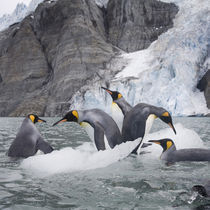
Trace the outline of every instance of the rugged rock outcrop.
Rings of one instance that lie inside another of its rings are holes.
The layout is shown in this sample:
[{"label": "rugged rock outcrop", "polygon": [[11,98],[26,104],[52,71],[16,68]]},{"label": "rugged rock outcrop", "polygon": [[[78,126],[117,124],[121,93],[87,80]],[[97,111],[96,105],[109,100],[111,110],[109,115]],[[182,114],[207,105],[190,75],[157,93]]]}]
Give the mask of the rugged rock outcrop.
[{"label": "rugged rock outcrop", "polygon": [[112,44],[117,46],[124,51],[131,52],[142,49],[147,48],[153,41],[157,39],[159,35],[167,30],[173,25],[173,19],[178,11],[178,7],[173,4],[167,4],[160,1],[148,0],[147,1],[143,0],[114,0],[109,2],[107,11],[108,33],[108,37]]},{"label": "rugged rock outcrop", "polygon": [[197,86],[197,88],[201,90],[202,91],[204,91],[204,95],[206,99],[207,105],[207,106],[210,110],[210,71],[209,69],[199,82]]},{"label": "rugged rock outcrop", "polygon": [[[50,1],[46,1],[39,5],[35,12],[27,17],[20,23],[14,24],[0,34],[0,116],[20,116],[28,114],[30,112],[35,112],[39,115],[51,116],[60,115],[68,110],[69,105],[69,101],[74,93],[100,73],[100,75],[105,75],[110,73],[106,65],[120,49],[131,51],[141,49],[148,46],[162,32],[172,26],[172,19],[178,10],[175,5],[158,2],[154,0],[138,0],[126,1],[110,0],[107,10],[99,8],[96,4],[94,0],[59,0],[56,2]],[[142,36],[142,29],[145,31]]]}]

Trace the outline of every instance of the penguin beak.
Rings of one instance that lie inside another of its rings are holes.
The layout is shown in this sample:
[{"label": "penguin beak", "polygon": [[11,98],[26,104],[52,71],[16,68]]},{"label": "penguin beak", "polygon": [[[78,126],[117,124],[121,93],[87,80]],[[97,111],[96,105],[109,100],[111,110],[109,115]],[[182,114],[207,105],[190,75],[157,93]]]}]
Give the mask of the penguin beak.
[{"label": "penguin beak", "polygon": [[66,122],[68,120],[64,118],[60,120],[53,124],[52,126],[54,126],[62,122]]},{"label": "penguin beak", "polygon": [[46,121],[42,119],[38,118],[38,122],[45,122],[46,124]]},{"label": "penguin beak", "polygon": [[103,89],[111,95],[113,94],[112,91],[104,87],[100,87]]},{"label": "penguin beak", "polygon": [[168,123],[168,124],[173,130],[176,135],[176,131],[172,123]]},{"label": "penguin beak", "polygon": [[156,140],[150,140],[147,142],[150,142],[160,145],[160,142]]}]

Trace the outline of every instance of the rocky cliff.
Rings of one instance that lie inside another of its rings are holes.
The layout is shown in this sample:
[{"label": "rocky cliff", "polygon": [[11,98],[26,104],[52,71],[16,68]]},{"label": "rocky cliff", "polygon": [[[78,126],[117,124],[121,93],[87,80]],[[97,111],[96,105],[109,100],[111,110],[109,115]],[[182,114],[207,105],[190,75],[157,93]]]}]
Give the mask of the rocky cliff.
[{"label": "rocky cliff", "polygon": [[145,48],[163,32],[173,25],[172,21],[179,9],[173,4],[164,3],[153,0],[110,0],[108,4],[107,9],[103,8],[99,8],[93,0],[59,0],[55,2],[51,1],[46,1],[40,4],[33,14],[26,17],[22,22],[12,25],[6,30],[0,33],[0,116],[21,116],[33,111],[39,115],[49,116],[60,115],[67,111],[69,107],[69,101],[74,93],[87,83],[91,83],[96,76],[102,77],[116,73],[109,70],[108,65],[115,56],[122,50],[129,52]]}]

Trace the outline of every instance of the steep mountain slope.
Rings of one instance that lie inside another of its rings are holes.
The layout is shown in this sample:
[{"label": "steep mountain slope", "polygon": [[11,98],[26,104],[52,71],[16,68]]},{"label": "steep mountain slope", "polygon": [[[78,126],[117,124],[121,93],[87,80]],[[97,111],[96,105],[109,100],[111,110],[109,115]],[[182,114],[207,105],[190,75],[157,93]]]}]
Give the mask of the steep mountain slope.
[{"label": "steep mountain slope", "polygon": [[[123,10],[128,1],[123,0],[122,4],[112,4],[117,0],[110,0],[107,6],[107,11],[105,8],[101,9],[93,0],[60,0],[58,1],[45,1],[38,6],[34,13],[29,15],[21,22],[13,25],[4,31],[0,32],[0,116],[16,116],[25,115],[30,112],[35,112],[39,115],[51,116],[60,115],[69,109],[69,102],[73,95],[83,87],[87,85],[93,86],[96,80],[101,80],[112,78],[120,70],[116,68],[113,70],[109,68],[111,63],[115,61],[116,56],[121,52],[121,49],[132,50],[138,50],[152,42],[156,36],[172,27],[172,20],[178,10],[174,4],[169,4],[158,2],[154,0],[132,0],[129,7],[132,12],[134,20],[144,19],[139,26],[135,20],[132,24],[129,17],[131,13]],[[121,45],[123,38],[129,39],[130,35],[127,37],[122,34],[129,34],[131,26],[135,28],[137,36],[133,36],[132,48],[129,41]],[[119,33],[123,36],[114,37],[115,33],[111,33],[116,24],[123,25],[123,30]],[[138,30],[145,30],[144,44],[139,44],[139,35]],[[114,17],[115,11],[122,11],[117,16],[115,21],[109,17]],[[144,14],[138,12],[135,8],[138,3],[139,11],[144,7]],[[151,28],[162,28],[158,33]],[[136,38],[137,46],[133,47]],[[144,15],[146,16],[146,20],[150,18],[150,21],[145,21]],[[167,18],[167,21],[160,21]]]}]

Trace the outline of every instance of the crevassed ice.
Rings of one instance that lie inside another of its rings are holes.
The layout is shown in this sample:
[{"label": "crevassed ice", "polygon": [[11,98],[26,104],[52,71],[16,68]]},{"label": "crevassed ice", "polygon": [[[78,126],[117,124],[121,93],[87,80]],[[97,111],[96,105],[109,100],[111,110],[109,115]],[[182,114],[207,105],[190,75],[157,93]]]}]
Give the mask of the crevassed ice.
[{"label": "crevassed ice", "polygon": [[[209,0],[172,0],[174,1],[164,0],[166,2],[175,2],[179,7],[179,11],[174,20],[174,27],[170,29],[166,32],[159,36],[158,40],[152,43],[148,49],[131,53],[123,53],[116,64],[109,68],[119,70],[120,63],[127,63],[121,72],[116,75],[114,79],[109,80],[111,90],[117,90],[122,93],[128,102],[133,105],[143,102],[158,106],[161,106],[170,111],[173,115],[180,116],[205,114],[209,112],[207,108],[203,92],[200,92],[196,87],[199,80],[208,69],[210,65],[210,61],[208,53],[210,44],[209,33],[210,35],[210,7]],[[110,112],[110,96],[104,96],[107,94],[97,88],[104,82],[100,82],[94,87],[86,87],[87,91],[84,96],[84,100],[81,100],[79,91],[72,99],[71,102],[73,108],[86,108],[101,107],[106,111]]]}]

